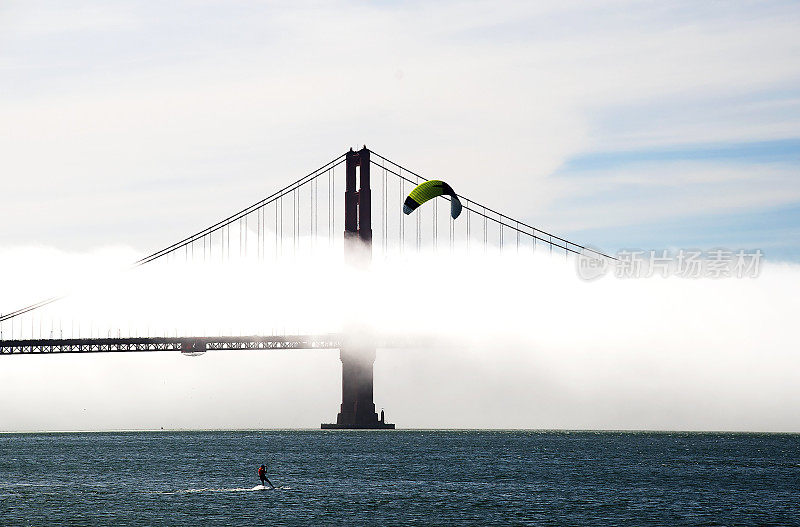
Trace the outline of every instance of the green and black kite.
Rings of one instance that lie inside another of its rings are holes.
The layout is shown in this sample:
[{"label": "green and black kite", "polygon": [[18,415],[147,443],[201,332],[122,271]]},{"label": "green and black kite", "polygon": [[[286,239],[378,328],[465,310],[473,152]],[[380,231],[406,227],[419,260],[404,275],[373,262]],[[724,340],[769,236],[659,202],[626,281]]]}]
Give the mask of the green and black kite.
[{"label": "green and black kite", "polygon": [[437,180],[431,180],[423,183],[414,188],[405,200],[403,207],[403,212],[408,215],[421,205],[427,201],[442,195],[449,195],[451,202],[451,216],[454,220],[459,216],[462,210],[462,205],[457,195],[450,185],[443,181]]}]

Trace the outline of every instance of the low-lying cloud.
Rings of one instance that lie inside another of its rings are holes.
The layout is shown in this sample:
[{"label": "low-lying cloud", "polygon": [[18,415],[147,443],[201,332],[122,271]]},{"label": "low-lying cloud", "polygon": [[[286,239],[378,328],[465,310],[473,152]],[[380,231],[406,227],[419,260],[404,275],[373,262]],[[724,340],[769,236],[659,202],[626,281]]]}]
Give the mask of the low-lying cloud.
[{"label": "low-lying cloud", "polygon": [[[410,347],[379,350],[375,367],[375,401],[399,427],[450,427],[750,430],[800,431],[800,394],[796,388],[800,359],[793,344],[793,317],[799,310],[800,266],[767,262],[756,279],[619,279],[609,276],[589,283],[577,277],[574,261],[546,254],[431,252],[375,257],[370,273],[360,274],[342,265],[340,247],[279,265],[244,261],[226,265],[154,264],[121,273],[98,271],[128,259],[129,250],[115,249],[86,256],[47,251],[51,264],[61,262],[78,284],[71,296],[18,323],[16,332],[68,337],[67,320],[71,331],[93,336],[306,333],[337,331],[354,317],[382,333],[406,338]],[[217,351],[192,359],[175,352],[0,357],[0,426],[1,430],[312,427],[334,418],[340,401],[340,367],[336,350],[311,351]],[[18,279],[5,287],[1,308],[8,313],[41,277],[36,268],[25,269],[13,262],[31,261],[32,249],[5,250],[2,266]],[[78,276],[88,261],[96,262],[89,276]],[[3,337],[10,337],[10,323],[3,323]]]}]

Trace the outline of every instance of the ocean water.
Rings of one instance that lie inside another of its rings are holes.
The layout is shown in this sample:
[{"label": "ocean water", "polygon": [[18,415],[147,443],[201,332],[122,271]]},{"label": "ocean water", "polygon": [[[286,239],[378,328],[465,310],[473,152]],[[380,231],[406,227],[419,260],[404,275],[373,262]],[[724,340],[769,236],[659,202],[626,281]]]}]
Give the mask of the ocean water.
[{"label": "ocean water", "polygon": [[[200,526],[369,525],[800,525],[800,435],[752,434],[470,431],[248,431],[15,434],[0,435],[0,526],[29,525]],[[275,490],[253,490],[259,483],[255,470],[264,462]]]}]

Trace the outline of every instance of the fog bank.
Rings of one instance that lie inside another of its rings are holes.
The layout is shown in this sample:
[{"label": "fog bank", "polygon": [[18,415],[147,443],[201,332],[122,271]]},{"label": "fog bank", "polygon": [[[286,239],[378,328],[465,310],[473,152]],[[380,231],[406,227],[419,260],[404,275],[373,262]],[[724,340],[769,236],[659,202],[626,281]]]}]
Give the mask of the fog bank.
[{"label": "fog bank", "polygon": [[[0,307],[5,313],[68,281],[74,294],[21,322],[15,331],[66,337],[80,319],[80,335],[315,333],[341,330],[342,322],[353,315],[379,332],[427,342],[412,348],[379,350],[375,366],[375,402],[398,427],[737,430],[800,431],[800,361],[791,331],[800,306],[800,265],[765,263],[759,278],[695,279],[666,278],[580,280],[573,261],[545,254],[422,253],[376,257],[369,275],[361,277],[341,264],[340,248],[280,264],[242,262],[226,265],[159,264],[121,273],[113,271],[132,259],[130,249],[114,248],[86,255],[31,248],[5,249],[0,270],[18,279],[5,285]],[[340,364],[336,350],[302,351],[219,351],[192,358],[174,352],[0,357],[0,430],[90,430],[119,429],[317,427],[335,417],[340,399]],[[46,267],[33,265],[44,250],[49,257]],[[8,321],[2,335],[10,338]],[[370,308],[359,309],[363,297]]]}]

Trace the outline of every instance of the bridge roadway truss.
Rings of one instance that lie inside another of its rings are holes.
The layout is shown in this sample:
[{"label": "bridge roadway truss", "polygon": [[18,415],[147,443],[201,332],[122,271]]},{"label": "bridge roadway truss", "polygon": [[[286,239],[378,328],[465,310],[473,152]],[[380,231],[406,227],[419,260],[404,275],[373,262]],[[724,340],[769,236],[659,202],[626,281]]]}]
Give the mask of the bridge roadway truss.
[{"label": "bridge roadway truss", "polygon": [[249,336],[227,337],[157,337],[101,338],[48,339],[0,340],[0,355],[43,355],[57,353],[135,352],[174,351],[191,354],[214,350],[270,350],[293,349],[341,349],[343,337],[337,334],[317,335]]}]

